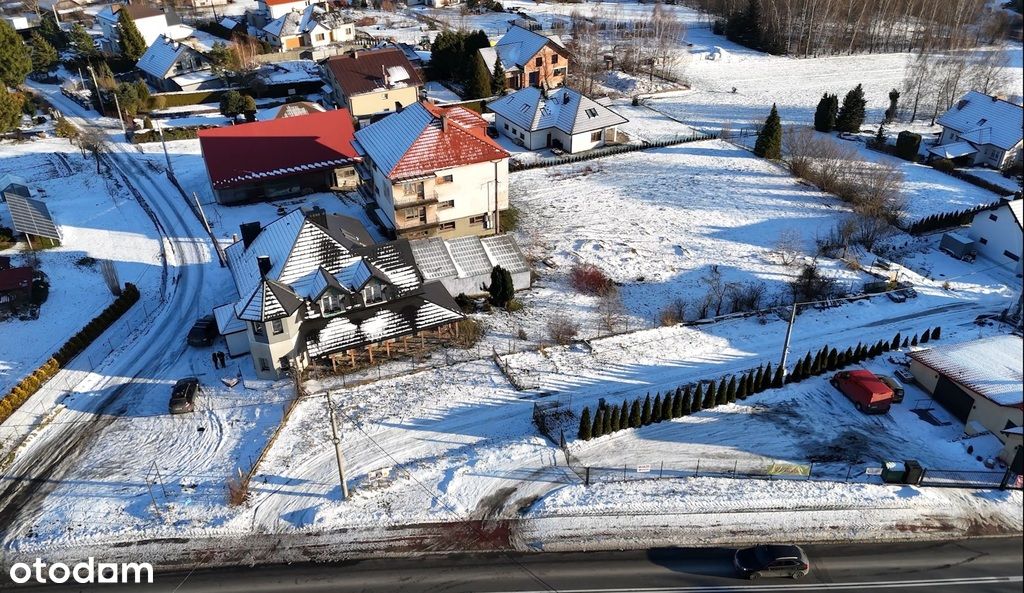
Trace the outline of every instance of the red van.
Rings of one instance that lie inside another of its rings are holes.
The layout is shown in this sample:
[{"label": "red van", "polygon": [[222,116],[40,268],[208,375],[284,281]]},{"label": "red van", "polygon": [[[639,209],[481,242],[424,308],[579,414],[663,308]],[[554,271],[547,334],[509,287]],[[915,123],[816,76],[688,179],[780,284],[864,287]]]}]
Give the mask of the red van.
[{"label": "red van", "polygon": [[883,414],[888,412],[893,400],[893,390],[867,369],[858,369],[850,371],[841,371],[833,376],[830,383],[840,391],[849,399],[854,402],[856,409],[861,412]]}]

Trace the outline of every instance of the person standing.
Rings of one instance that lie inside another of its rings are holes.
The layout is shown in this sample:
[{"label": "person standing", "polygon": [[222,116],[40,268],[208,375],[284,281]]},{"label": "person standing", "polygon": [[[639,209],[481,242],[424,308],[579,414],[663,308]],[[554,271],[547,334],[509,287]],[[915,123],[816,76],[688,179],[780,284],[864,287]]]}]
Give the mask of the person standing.
[{"label": "person standing", "polygon": [[218,363],[219,359],[218,358],[218,353],[215,351],[211,353],[212,362],[215,369],[219,368]]},{"label": "person standing", "polygon": [[218,361],[219,359],[220,368],[226,368],[225,355],[226,354],[222,351],[217,351]]}]

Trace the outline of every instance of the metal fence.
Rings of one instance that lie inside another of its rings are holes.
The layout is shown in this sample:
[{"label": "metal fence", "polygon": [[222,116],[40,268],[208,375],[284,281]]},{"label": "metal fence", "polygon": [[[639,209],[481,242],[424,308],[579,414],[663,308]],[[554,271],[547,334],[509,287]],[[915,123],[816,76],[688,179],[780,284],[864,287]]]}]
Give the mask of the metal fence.
[{"label": "metal fence", "polygon": [[922,486],[969,488],[979,488],[984,489],[1006,487],[1020,489],[1020,482],[1012,483],[1007,471],[950,470],[926,468],[921,482]]},{"label": "metal fence", "polygon": [[527,162],[510,162],[510,171],[518,171],[586,161],[608,156],[625,153],[700,141],[715,139],[716,134],[695,133],[636,144],[630,144],[618,145],[589,151],[579,154],[572,154],[556,157],[542,158]]}]

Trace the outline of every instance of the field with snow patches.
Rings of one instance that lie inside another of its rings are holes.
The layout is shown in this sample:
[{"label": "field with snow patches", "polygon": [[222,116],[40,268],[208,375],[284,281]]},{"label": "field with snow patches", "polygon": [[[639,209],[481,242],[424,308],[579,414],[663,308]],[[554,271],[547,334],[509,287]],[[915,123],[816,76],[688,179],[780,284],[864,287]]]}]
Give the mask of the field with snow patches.
[{"label": "field with snow patches", "polygon": [[[54,138],[15,143],[0,143],[0,175],[9,174],[22,177],[38,198],[46,203],[63,237],[62,246],[36,251],[30,258],[24,241],[0,253],[12,257],[14,265],[25,265],[33,256],[38,258],[40,269],[49,277],[50,285],[49,296],[36,320],[22,321],[12,317],[0,322],[0,334],[19,337],[0,341],[0,392],[4,392],[25,374],[35,369],[59,346],[114,300],[103,279],[98,264],[82,258],[113,261],[121,282],[132,282],[140,288],[144,298],[159,298],[161,273],[160,243],[152,223],[127,189],[107,175],[96,175],[95,160],[86,158],[66,140]],[[4,205],[0,210],[0,225],[12,227],[9,210]]]}]

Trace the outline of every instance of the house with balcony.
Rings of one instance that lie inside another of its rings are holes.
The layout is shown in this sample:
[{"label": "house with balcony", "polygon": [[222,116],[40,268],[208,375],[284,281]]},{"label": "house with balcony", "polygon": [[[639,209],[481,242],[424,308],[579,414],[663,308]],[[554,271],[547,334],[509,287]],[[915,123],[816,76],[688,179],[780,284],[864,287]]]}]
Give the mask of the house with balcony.
[{"label": "house with balcony", "polygon": [[408,351],[428,335],[440,337],[457,335],[456,323],[465,317],[441,282],[424,282],[407,240],[376,243],[356,219],[315,209],[297,209],[263,227],[258,221],[240,225],[241,239],[224,250],[239,298],[214,309],[220,333],[225,336],[232,355],[251,354],[256,373],[262,379],[278,379],[289,369],[301,369],[318,359],[355,366],[356,362]]},{"label": "house with balcony", "polygon": [[448,238],[466,235],[488,235],[500,233],[502,212],[508,209],[508,153],[486,134],[487,123],[479,114],[462,107],[442,108],[426,102],[418,102],[357,131],[355,147],[362,160],[361,171],[368,191],[376,202],[378,218],[395,236],[412,239],[436,236]]},{"label": "house with balcony", "polygon": [[515,25],[492,47],[480,48],[479,53],[489,72],[493,72],[496,64],[500,62],[506,77],[506,88],[516,90],[530,86],[537,87],[555,88],[563,85],[568,71],[569,61],[569,53],[558,35],[547,35]]},{"label": "house with balcony", "polygon": [[397,48],[384,48],[373,50],[357,50],[345,55],[328,58],[323,66],[326,77],[332,89],[333,98],[338,105],[347,109],[361,126],[417,102],[423,87],[423,81],[402,50]]}]

